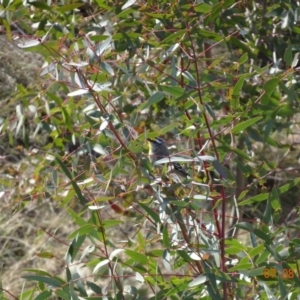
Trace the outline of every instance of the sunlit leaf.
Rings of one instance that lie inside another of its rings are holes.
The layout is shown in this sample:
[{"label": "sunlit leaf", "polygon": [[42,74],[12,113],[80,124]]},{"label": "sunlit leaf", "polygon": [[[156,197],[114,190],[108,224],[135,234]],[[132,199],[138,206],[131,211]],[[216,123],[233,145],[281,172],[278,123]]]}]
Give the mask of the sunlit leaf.
[{"label": "sunlit leaf", "polygon": [[28,48],[39,45],[40,43],[40,41],[38,40],[32,40],[30,41],[26,41],[26,42],[22,44],[18,43],[18,45],[17,43],[18,47],[23,48]]},{"label": "sunlit leaf", "polygon": [[40,76],[43,76],[51,72],[57,68],[57,64],[56,63],[53,63],[49,64],[47,67],[46,66],[40,74]]},{"label": "sunlit leaf", "polygon": [[124,10],[129,7],[133,5],[134,3],[135,5],[136,0],[128,0],[122,7],[121,9]]},{"label": "sunlit leaf", "polygon": [[96,46],[94,50],[97,55],[97,56],[101,56],[103,52],[109,48],[111,44],[112,40],[112,37],[108,37],[105,41]]},{"label": "sunlit leaf", "polygon": [[93,270],[93,272],[94,274],[98,272],[101,268],[108,265],[110,261],[109,259],[104,259],[104,260],[97,264]]},{"label": "sunlit leaf", "polygon": [[206,275],[201,275],[199,276],[190,282],[188,286],[190,287],[194,287],[195,286],[204,284],[208,279]]}]

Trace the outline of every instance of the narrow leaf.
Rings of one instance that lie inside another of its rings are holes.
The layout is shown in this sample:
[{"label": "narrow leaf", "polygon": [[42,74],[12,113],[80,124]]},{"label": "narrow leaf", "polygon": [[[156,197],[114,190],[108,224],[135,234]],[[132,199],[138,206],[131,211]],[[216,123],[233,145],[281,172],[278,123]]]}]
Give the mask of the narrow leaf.
[{"label": "narrow leaf", "polygon": [[108,37],[106,40],[98,45],[97,46],[95,49],[95,54],[96,52],[97,56],[99,56],[109,47],[112,40],[112,37]]},{"label": "narrow leaf", "polygon": [[22,44],[18,43],[20,44],[17,44],[18,47],[23,48],[28,48],[39,45],[40,43],[40,41],[38,40],[30,40],[32,41],[28,41]]},{"label": "narrow leaf", "polygon": [[194,8],[195,11],[198,12],[208,13],[209,12],[212,10],[212,6],[208,4],[204,3],[203,3],[196,5]]},{"label": "narrow leaf", "polygon": [[234,127],[234,128],[230,131],[234,134],[238,133],[244,130],[248,127],[252,125],[253,124],[257,123],[261,118],[262,120],[262,117],[255,117],[257,118],[250,119],[246,121],[240,123]]},{"label": "narrow leaf", "polygon": [[107,265],[110,261],[109,259],[106,259],[102,261],[96,265],[93,271],[94,274],[98,272],[100,268]]},{"label": "narrow leaf", "polygon": [[68,237],[69,239],[73,239],[77,236],[80,236],[90,233],[93,229],[94,231],[95,225],[91,224],[85,224],[85,225],[72,232]]},{"label": "narrow leaf", "polygon": [[234,95],[239,95],[240,92],[244,84],[245,78],[244,76],[241,76],[235,86],[232,93]]},{"label": "narrow leaf", "polygon": [[293,59],[292,47],[290,39],[288,41],[288,45],[284,53],[284,60],[289,68],[290,65],[291,66]]},{"label": "narrow leaf", "polygon": [[169,248],[171,246],[170,239],[168,231],[168,227],[167,224],[166,224],[163,229],[163,243],[164,247]]},{"label": "narrow leaf", "polygon": [[56,10],[62,13],[69,11],[71,11],[75,9],[80,7],[81,6],[85,4],[83,3],[72,3],[74,4],[69,4],[61,6],[55,5],[55,10]]},{"label": "narrow leaf", "polygon": [[170,261],[171,259],[170,251],[167,249],[165,249],[163,253],[163,264],[167,271],[171,272],[172,270]]},{"label": "narrow leaf", "polygon": [[50,290],[46,290],[44,291],[34,298],[34,300],[42,300],[49,299],[52,294],[52,291]]},{"label": "narrow leaf", "polygon": [[141,253],[135,251],[129,250],[125,250],[125,253],[131,258],[135,261],[142,264],[143,265],[147,265],[148,261],[148,260],[147,256]]},{"label": "narrow leaf", "polygon": [[53,287],[61,287],[62,285],[62,283],[56,279],[49,277],[40,276],[34,275],[25,275],[21,277],[28,280],[31,280],[47,284]]},{"label": "narrow leaf", "polygon": [[57,64],[56,63],[53,63],[49,64],[47,67],[46,66],[40,74],[40,76],[43,76],[51,72],[57,68]]},{"label": "narrow leaf", "polygon": [[137,0],[128,0],[122,7],[121,9],[124,10],[129,7],[133,5],[136,1]]},{"label": "narrow leaf", "polygon": [[139,106],[139,109],[140,111],[146,109],[155,104],[159,102],[164,99],[164,93],[159,91],[159,92],[154,93],[146,102]]},{"label": "narrow leaf", "polygon": [[269,80],[264,84],[264,88],[263,86],[265,92],[267,93],[265,94],[271,95],[278,85],[279,83],[279,79],[275,78]]},{"label": "narrow leaf", "polygon": [[199,276],[192,281],[190,282],[188,286],[191,287],[193,287],[199,285],[204,284],[208,279],[206,275],[201,275]]},{"label": "narrow leaf", "polygon": [[72,175],[64,163],[57,157],[56,156],[56,160],[64,172],[67,177],[71,180],[71,183],[77,196],[78,197],[81,204],[84,205],[85,205],[86,201],[82,194],[80,189],[75,181],[73,180]]}]

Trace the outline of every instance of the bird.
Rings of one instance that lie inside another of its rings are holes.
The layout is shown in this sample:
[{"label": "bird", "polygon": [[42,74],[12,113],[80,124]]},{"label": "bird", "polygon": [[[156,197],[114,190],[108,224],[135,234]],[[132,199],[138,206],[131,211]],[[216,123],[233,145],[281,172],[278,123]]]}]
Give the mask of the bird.
[{"label": "bird", "polygon": [[[149,142],[149,155],[152,162],[153,163],[161,159],[170,157],[170,153],[164,140],[160,137],[157,137],[153,139],[147,139]],[[182,167],[178,162],[171,162],[172,166],[172,171],[178,175],[179,175],[183,177],[188,179],[189,175]]]}]

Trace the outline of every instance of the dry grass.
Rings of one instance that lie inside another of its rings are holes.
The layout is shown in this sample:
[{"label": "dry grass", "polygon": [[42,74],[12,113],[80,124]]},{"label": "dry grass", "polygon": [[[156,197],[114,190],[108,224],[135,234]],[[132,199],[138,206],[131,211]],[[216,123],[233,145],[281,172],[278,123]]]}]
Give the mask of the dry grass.
[{"label": "dry grass", "polygon": [[[4,170],[0,177],[3,183],[0,192],[0,208],[1,212],[0,219],[0,266],[3,289],[9,292],[4,294],[7,299],[15,299],[21,292],[29,289],[34,283],[25,280],[20,276],[30,273],[25,269],[32,269],[41,270],[47,272],[51,275],[65,278],[67,264],[65,260],[65,255],[71,242],[68,238],[69,234],[79,228],[69,215],[65,207],[61,207],[59,202],[41,197],[31,198],[30,200],[24,196],[30,194],[35,194],[34,189],[43,187],[43,183],[40,179],[36,181],[32,178],[33,168],[24,158],[21,162],[9,166],[10,170],[16,170],[9,175]],[[111,242],[117,247],[123,247],[121,240],[127,240],[128,236],[133,236],[134,227],[132,222],[130,222],[124,216],[123,223],[118,227],[113,227],[106,232],[109,236]],[[100,212],[104,219],[120,219],[120,215],[117,215],[108,205]],[[42,258],[37,255],[42,252],[48,252],[53,254],[53,258]],[[87,246],[92,244],[87,239],[81,247],[81,251]],[[75,262],[72,264],[78,269],[83,269],[81,263]],[[90,212],[88,210],[82,217],[87,220]],[[88,270],[86,270],[91,277],[87,280],[93,281],[93,277]],[[17,172],[22,164],[24,172]],[[93,258],[97,258],[100,253],[95,252]],[[83,253],[79,250],[79,256]],[[27,169],[23,166],[27,164]]]},{"label": "dry grass", "polygon": [[[7,207],[1,207],[2,217],[0,222],[1,242],[1,256],[0,261],[3,262],[1,271],[3,283],[3,288],[14,295],[18,295],[22,289],[27,289],[28,287],[21,275],[26,273],[23,269],[30,268],[44,270],[52,274],[61,275],[65,268],[65,263],[63,259],[68,247],[69,242],[66,237],[74,230],[71,220],[66,215],[66,211],[56,211],[48,200],[43,203],[34,203],[34,201],[25,206],[27,207],[14,213]],[[56,256],[51,259],[44,259],[36,256],[37,253],[46,251],[52,253]]]}]

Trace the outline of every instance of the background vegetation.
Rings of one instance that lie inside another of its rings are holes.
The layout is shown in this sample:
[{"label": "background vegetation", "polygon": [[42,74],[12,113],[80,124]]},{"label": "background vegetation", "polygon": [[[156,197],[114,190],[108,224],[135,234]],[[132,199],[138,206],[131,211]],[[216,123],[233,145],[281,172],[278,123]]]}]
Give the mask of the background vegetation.
[{"label": "background vegetation", "polygon": [[[298,72],[299,60],[299,7],[296,1],[195,1],[96,1],[86,2],[62,1],[14,1],[0,2],[1,40],[1,79],[2,83],[0,124],[1,140],[1,215],[0,219],[1,275],[0,299],[280,299],[296,299],[300,292],[298,201],[300,183],[298,158],[299,130]],[[191,178],[178,183],[161,164],[154,166],[149,162],[146,138],[164,137],[178,161],[188,170]]]}]

